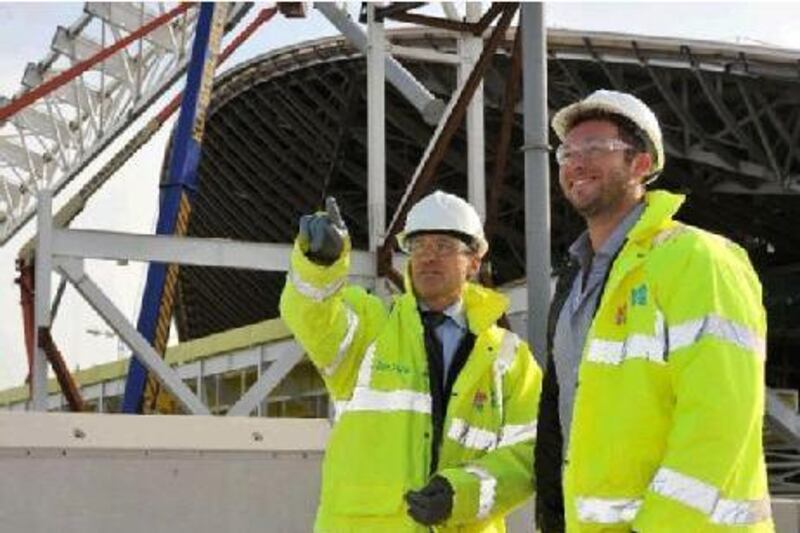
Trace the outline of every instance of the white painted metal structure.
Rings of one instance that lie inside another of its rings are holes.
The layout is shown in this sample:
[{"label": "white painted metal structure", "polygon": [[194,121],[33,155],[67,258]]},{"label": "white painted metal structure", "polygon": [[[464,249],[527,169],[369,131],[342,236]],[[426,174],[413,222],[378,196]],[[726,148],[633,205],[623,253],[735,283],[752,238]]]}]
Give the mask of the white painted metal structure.
[{"label": "white painted metal structure", "polygon": [[[386,80],[390,82],[421,114],[425,121],[434,125],[441,118],[443,105],[441,101],[434,97],[432,93],[395,59],[390,54],[385,55],[385,64]],[[345,9],[334,2],[315,2],[315,8],[321,13],[337,28],[348,41],[360,51],[366,54],[368,45],[368,36],[362,28],[355,22],[351,18]],[[384,40],[383,49],[389,48]]]},{"label": "white painted metal structure", "polygon": [[[84,270],[83,261],[87,258],[158,261],[172,263],[286,272],[290,250],[288,245],[247,243],[210,239],[199,239],[133,235],[105,232],[56,229],[53,224],[51,193],[54,184],[46,184],[39,191],[39,201],[36,283],[36,328],[50,328],[50,271],[55,270],[67,279],[117,334],[141,359],[150,372],[155,374],[188,412],[195,414],[208,414],[208,408],[181,380],[174,369],[169,367]],[[459,59],[459,86],[443,113],[433,112],[441,108],[433,96],[388,54],[382,23],[375,20],[374,5],[368,5],[368,30],[365,44],[363,32],[342,9],[332,4],[317,4],[318,9],[355,43],[366,47],[369,109],[369,194],[370,254],[354,254],[352,274],[368,285],[375,286],[375,252],[384,237],[385,225],[385,79],[391,80],[428,120],[437,113],[440,119],[424,157],[428,156],[447,119],[450,115],[481,50],[482,38],[464,35]],[[478,195],[473,201],[485,207],[485,186],[483,155],[483,99],[479,90],[478,102],[471,104],[467,122],[470,152],[469,177],[471,194]],[[297,350],[265,374],[228,414],[247,415],[258,404],[303,355]],[[35,411],[47,410],[46,378],[47,364],[44,349],[37,348],[32,373],[33,387],[32,404]],[[470,20],[478,20],[481,14],[480,3],[469,3],[466,16]],[[421,164],[412,181],[417,177]]]},{"label": "white painted metal structure", "polygon": [[[246,415],[266,416],[263,407],[269,403],[327,394],[322,386],[318,390],[304,389],[297,395],[271,395],[277,381],[288,372],[290,366],[296,364],[298,354],[302,355],[302,351],[293,339],[280,336],[271,340],[241,347],[236,345],[236,341],[220,342],[218,338],[214,343],[217,352],[191,361],[174,365],[173,370],[181,380],[192,385],[193,391],[203,391],[203,383],[206,379],[224,377],[232,372],[255,372],[259,385],[242,392],[231,408],[215,405],[213,399],[202,392],[197,394],[215,414],[223,411],[231,415]],[[80,390],[84,401],[95,406],[97,412],[107,413],[115,411],[115,407],[107,405],[111,402],[116,406],[121,400],[125,383],[125,376],[121,374],[112,374],[99,380],[95,379],[85,382],[81,375],[76,376],[81,383]],[[518,334],[524,334],[526,321],[526,290],[522,284],[499,288],[510,300],[508,316],[512,329]],[[46,410],[51,411],[66,410],[66,400],[63,393],[51,389],[47,401]],[[32,403],[24,395],[2,403],[8,410],[16,411],[32,410]],[[269,373],[273,377],[263,380],[259,378]],[[253,400],[257,401],[255,409],[248,406]],[[188,343],[203,343],[203,338]],[[318,416],[322,416],[321,411],[317,411]],[[83,369],[90,372],[94,369]]]},{"label": "white painted metal structure", "polygon": [[386,182],[385,102],[386,44],[384,23],[375,19],[376,2],[367,3],[367,47],[366,51],[367,71],[367,123],[368,135],[367,168],[368,198],[367,203],[369,231],[369,250],[374,253],[383,242],[386,225]]},{"label": "white painted metal structure", "polygon": [[[39,204],[39,238],[37,242],[37,274],[36,313],[37,327],[50,327],[50,290],[48,282],[50,270],[56,270],[67,279],[127,345],[141,357],[144,365],[158,377],[189,413],[208,414],[208,408],[182,381],[175,370],[169,367],[84,270],[83,263],[88,258],[115,260],[145,260],[173,263],[273,271],[288,271],[290,245],[280,244],[246,243],[221,239],[207,239],[125,234],[98,231],[53,229],[50,196],[45,191]],[[232,415],[248,415],[302,357],[302,352],[297,348],[284,355],[280,363],[271,367],[228,414]],[[43,350],[39,347],[34,360],[33,409],[39,411],[47,410],[46,383],[47,361]],[[375,279],[374,253],[354,252],[351,272],[356,279]]]},{"label": "white painted metal structure", "polygon": [[[18,113],[0,126],[0,246],[35,214],[38,194],[46,188],[57,193],[100,153],[180,77],[188,64],[198,10],[193,5],[183,14],[134,42]],[[84,14],[68,28],[59,26],[55,33],[49,54],[39,62],[28,64],[16,98],[71,67],[124,39],[136,30],[177,5],[161,3],[116,3],[92,2],[85,4]],[[229,20],[237,20],[248,7],[238,2],[229,12]],[[11,99],[0,96],[0,107],[10,103]]]},{"label": "white painted metal structure", "polygon": [[[294,363],[294,355],[299,349],[293,340],[283,340],[278,342],[249,347],[227,353],[223,353],[175,367],[175,371],[182,380],[194,383],[194,390],[202,390],[203,380],[216,378],[231,372],[255,369],[259,378],[271,370],[278,361],[285,359]],[[113,401],[115,405],[121,403],[125,385],[125,375],[79,387],[82,397],[86,402],[95,406],[98,413],[115,413],[114,408],[108,405]],[[324,389],[304,391],[302,395],[292,396],[266,397],[253,409],[248,414],[259,416],[267,416],[263,408],[272,402],[281,402],[326,394]],[[63,394],[58,392],[48,394],[47,411],[66,411],[68,407]],[[30,402],[23,398],[8,404],[0,409],[18,412],[30,410]],[[210,408],[214,408],[212,399],[200,397]],[[244,394],[235,405],[242,404]],[[275,380],[264,381],[271,385]],[[251,387],[250,392],[254,393],[255,389]],[[229,414],[232,408],[227,410]]]},{"label": "white painted metal structure", "polygon": [[[468,105],[466,113],[467,148],[468,200],[475,208],[481,220],[485,222],[486,216],[485,144],[484,111],[484,85],[481,81]],[[458,70],[458,84],[464,83],[477,62],[483,48],[483,37],[463,33],[459,41],[459,53],[461,60]],[[477,22],[482,14],[481,2],[466,2],[466,22]]]}]

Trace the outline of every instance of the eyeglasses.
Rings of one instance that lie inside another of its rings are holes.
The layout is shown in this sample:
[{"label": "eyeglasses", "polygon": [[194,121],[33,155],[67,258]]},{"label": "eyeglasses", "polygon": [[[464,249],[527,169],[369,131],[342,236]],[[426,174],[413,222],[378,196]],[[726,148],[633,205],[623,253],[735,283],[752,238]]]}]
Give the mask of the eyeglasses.
[{"label": "eyeglasses", "polygon": [[409,254],[413,256],[421,256],[430,253],[437,257],[442,257],[451,256],[460,253],[466,253],[470,251],[469,247],[463,242],[457,239],[444,237],[431,238],[417,237],[408,240],[406,248]]},{"label": "eyeglasses", "polygon": [[563,166],[576,158],[580,158],[586,160],[595,160],[615,151],[626,150],[633,148],[630,145],[618,139],[594,139],[578,144],[563,144],[558,147],[556,151],[556,159],[558,164]]}]

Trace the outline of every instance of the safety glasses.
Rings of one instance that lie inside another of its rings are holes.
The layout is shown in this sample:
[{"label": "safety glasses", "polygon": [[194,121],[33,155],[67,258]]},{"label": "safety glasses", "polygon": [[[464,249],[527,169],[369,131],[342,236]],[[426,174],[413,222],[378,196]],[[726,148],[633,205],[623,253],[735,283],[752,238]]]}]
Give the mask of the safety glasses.
[{"label": "safety glasses", "polygon": [[564,165],[577,159],[586,160],[592,160],[600,158],[615,151],[627,150],[632,148],[630,145],[618,139],[593,139],[577,144],[563,144],[558,147],[556,151],[556,159],[559,165]]},{"label": "safety glasses", "polygon": [[407,243],[407,250],[410,255],[418,257],[424,255],[431,254],[437,257],[443,257],[452,256],[461,253],[466,253],[470,251],[469,247],[462,241],[451,237],[437,236],[420,236],[409,239]]}]

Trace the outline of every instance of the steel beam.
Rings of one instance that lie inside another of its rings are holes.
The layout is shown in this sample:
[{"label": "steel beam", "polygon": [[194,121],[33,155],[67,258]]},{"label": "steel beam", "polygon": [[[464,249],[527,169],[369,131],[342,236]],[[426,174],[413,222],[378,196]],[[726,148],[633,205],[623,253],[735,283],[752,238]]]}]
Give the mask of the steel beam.
[{"label": "steel beam", "polygon": [[723,100],[711,86],[707,79],[705,74],[699,67],[697,61],[691,53],[687,51],[692,67],[692,71],[699,83],[706,97],[720,118],[726,126],[747,149],[751,158],[755,159],[762,154],[753,141],[742,129],[737,126],[735,117]]},{"label": "steel beam", "polygon": [[474,32],[478,35],[483,35],[484,33],[491,24],[506,7],[505,2],[493,2],[489,8],[474,25]]},{"label": "steel beam", "polygon": [[[148,261],[189,265],[244,269],[264,271],[288,271],[292,244],[270,244],[222,239],[171,236],[167,235],[145,235],[93,230],[54,229],[52,233],[52,254],[62,257],[102,259],[116,261],[121,260]],[[351,254],[351,274],[355,276],[375,276],[374,254],[353,250]]]},{"label": "steel beam", "polygon": [[228,411],[227,416],[249,416],[251,412],[257,408],[270,393],[302,359],[305,351],[292,341],[284,341],[281,346],[269,347],[278,350],[283,353],[271,363],[269,367],[240,399]]},{"label": "steel beam", "polygon": [[[486,221],[485,145],[484,106],[484,86],[482,80],[477,86],[466,110],[467,154],[467,191],[468,200],[475,208],[482,222]],[[458,42],[459,54],[462,60],[458,70],[459,84],[466,80],[480,57],[483,46],[483,39],[468,33],[462,33]],[[480,19],[481,11],[481,3],[471,1],[466,3],[466,19],[468,23],[475,23]]]},{"label": "steel beam", "polygon": [[767,418],[773,423],[773,427],[796,449],[800,449],[800,416],[782,401],[773,390],[767,388],[766,395],[766,410]]},{"label": "steel beam", "polygon": [[776,180],[781,183],[784,183],[784,179],[780,170],[769,139],[760,120],[756,114],[756,110],[749,93],[741,80],[737,79],[736,84],[740,94],[744,102],[750,116],[751,116],[769,164]]},{"label": "steel beam", "polygon": [[457,32],[469,32],[471,33],[476,31],[474,24],[467,23],[446,18],[435,17],[413,13],[396,13],[386,17],[402,22],[446,30]]},{"label": "steel beam", "polygon": [[[517,9],[519,4],[505,4],[503,15],[495,28],[478,61],[469,76],[453,93],[441,121],[438,125],[418,166],[402,198],[387,230],[387,238],[383,248],[385,254],[390,250],[387,246],[400,229],[411,206],[430,185],[434,178],[436,171],[453,136],[457,130],[465,114],[467,105],[490,63],[501,40],[505,38],[505,33]],[[380,269],[387,267],[384,254]]]},{"label": "steel beam", "polygon": [[[434,97],[432,93],[395,59],[387,55],[385,59],[386,78],[421,114],[423,118],[427,123],[432,125],[437,123],[443,112],[444,106],[442,101]],[[361,53],[366,53],[367,47],[367,36],[362,28],[350,18],[349,14],[339,8],[332,2],[316,2],[315,6]]]},{"label": "steel beam", "polygon": [[55,262],[56,269],[69,280],[75,288],[116,334],[125,341],[137,358],[149,371],[157,376],[161,382],[189,413],[209,415],[209,410],[181,379],[177,372],[167,364],[144,337],[130,324],[125,316],[84,271],[82,260],[74,259],[62,259]]},{"label": "steel beam", "polygon": [[395,14],[402,13],[424,6],[427,2],[391,2],[385,7],[376,7],[375,12],[375,22],[383,23],[384,18],[392,18]]},{"label": "steel beam", "polygon": [[35,334],[36,342],[31,373],[31,388],[32,410],[37,411],[47,411],[47,380],[48,364],[41,331],[49,329],[51,324],[51,306],[52,246],[52,191],[48,189],[39,190],[37,209],[37,232],[39,236],[37,241],[34,284],[35,290]]},{"label": "steel beam", "polygon": [[85,403],[82,397],[80,389],[70,373],[63,357],[52,338],[50,329],[43,328],[38,331],[39,342],[46,354],[49,362],[53,368],[57,381],[71,411],[76,412],[80,412],[85,410]]},{"label": "steel beam", "polygon": [[455,65],[459,65],[461,61],[457,55],[428,48],[412,47],[387,43],[388,51],[395,57],[407,58],[427,62]]},{"label": "steel beam", "polygon": [[192,7],[188,3],[179,5],[170,11],[161,15],[112,45],[77,64],[56,76],[49,79],[0,109],[0,121],[7,119],[18,111],[26,107],[87,70],[126,47],[134,41]]},{"label": "steel beam", "polygon": [[718,143],[712,143],[712,140],[699,123],[695,119],[690,112],[683,107],[674,93],[669,83],[662,78],[662,74],[653,67],[644,55],[640,54],[638,47],[634,44],[634,48],[639,56],[642,65],[648,73],[658,89],[660,93],[671,109],[687,129],[693,133],[705,146],[715,151],[723,161],[733,166],[737,160],[732,154],[725,149]]},{"label": "steel beam", "polygon": [[457,9],[453,2],[449,1],[444,1],[439,3],[445,15],[448,19],[456,21],[461,20],[461,18]]},{"label": "steel beam", "polygon": [[528,341],[541,367],[545,367],[547,348],[546,324],[552,292],[551,273],[550,210],[548,124],[547,101],[547,59],[546,30],[542,3],[523,3],[521,17],[523,82],[525,180],[526,271],[528,291],[527,312],[527,325]]},{"label": "steel beam", "polygon": [[491,241],[497,228],[499,215],[500,198],[504,185],[508,160],[509,150],[516,111],[522,69],[521,62],[521,32],[518,28],[514,40],[509,74],[507,78],[505,90],[502,115],[489,191],[485,228],[486,238]]},{"label": "steel beam", "polygon": [[385,89],[386,61],[384,24],[376,19],[376,3],[367,3],[367,48],[366,52],[367,76],[367,176],[368,183],[367,198],[367,214],[369,250],[374,252],[382,244],[386,223],[386,194]]},{"label": "steel beam", "polygon": [[785,143],[787,148],[787,157],[790,163],[792,158],[800,163],[800,154],[798,156],[797,145],[791,134],[787,129],[783,121],[777,115],[774,108],[774,103],[769,103],[759,89],[753,87],[752,92],[758,106],[765,111],[776,132]]},{"label": "steel beam", "polygon": [[792,160],[796,158],[800,158],[797,154],[797,146],[800,141],[800,110],[795,109],[794,114],[794,125],[792,129],[792,133],[790,135],[790,144],[789,142],[790,149],[787,153],[784,160],[784,174],[788,175],[790,171]]},{"label": "steel beam", "polygon": [[727,180],[713,186],[711,190],[715,193],[742,194],[747,195],[796,195],[800,194],[800,185],[791,183],[788,187],[776,182],[767,182],[759,184],[757,187],[747,187],[733,180]]}]

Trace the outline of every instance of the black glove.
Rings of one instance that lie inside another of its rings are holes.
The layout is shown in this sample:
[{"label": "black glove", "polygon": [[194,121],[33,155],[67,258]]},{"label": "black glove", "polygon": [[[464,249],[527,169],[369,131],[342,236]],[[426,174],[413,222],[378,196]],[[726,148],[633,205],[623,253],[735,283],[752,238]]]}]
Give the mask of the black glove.
[{"label": "black glove", "polygon": [[327,197],[326,202],[326,212],[320,212],[310,215],[304,215],[300,219],[298,238],[300,248],[309,259],[318,264],[328,266],[334,263],[341,255],[348,232],[340,214],[336,201],[333,197]]},{"label": "black glove", "polygon": [[410,491],[406,493],[405,498],[409,506],[408,513],[415,521],[423,525],[431,526],[442,522],[449,518],[452,512],[453,500],[453,490],[450,484],[444,477],[434,476],[425,487],[417,491]]}]

